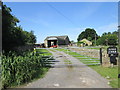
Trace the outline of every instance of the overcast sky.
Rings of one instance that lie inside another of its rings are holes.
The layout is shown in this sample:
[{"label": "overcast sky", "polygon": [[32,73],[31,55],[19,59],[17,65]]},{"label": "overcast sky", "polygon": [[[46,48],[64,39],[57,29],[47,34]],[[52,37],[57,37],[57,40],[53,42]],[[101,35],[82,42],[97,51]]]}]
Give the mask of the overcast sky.
[{"label": "overcast sky", "polygon": [[51,36],[68,35],[71,41],[72,40],[77,41],[77,38],[80,33],[86,29],[84,28],[93,28],[97,31],[98,35],[100,35],[104,32],[112,32],[116,30],[117,30],[118,22],[118,3],[116,2],[7,2],[3,4],[5,4],[12,9],[12,14],[16,16],[20,21],[21,22],[17,25],[21,25],[23,28],[23,29],[28,31],[33,30],[35,34],[37,37],[37,43],[40,43],[44,41],[44,40],[47,36]]}]

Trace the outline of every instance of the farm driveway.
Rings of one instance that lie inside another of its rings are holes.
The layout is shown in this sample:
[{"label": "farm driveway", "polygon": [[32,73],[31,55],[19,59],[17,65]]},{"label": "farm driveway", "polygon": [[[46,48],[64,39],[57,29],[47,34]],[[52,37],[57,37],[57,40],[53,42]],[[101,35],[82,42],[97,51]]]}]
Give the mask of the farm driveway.
[{"label": "farm driveway", "polygon": [[73,57],[64,53],[65,52],[55,51],[57,52],[50,51],[53,55],[56,60],[60,62],[56,62],[53,66],[54,66],[54,68],[50,68],[50,69],[47,73],[45,77],[41,79],[39,79],[31,83],[30,83],[23,87],[24,88],[111,88],[108,84],[107,85],[108,81],[102,77],[96,72],[84,64],[80,62],[80,61]]}]

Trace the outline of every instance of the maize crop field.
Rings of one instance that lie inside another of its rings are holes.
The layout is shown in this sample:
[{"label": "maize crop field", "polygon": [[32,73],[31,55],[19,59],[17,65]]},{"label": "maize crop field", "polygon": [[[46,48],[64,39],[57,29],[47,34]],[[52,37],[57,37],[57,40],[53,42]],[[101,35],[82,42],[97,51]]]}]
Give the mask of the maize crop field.
[{"label": "maize crop field", "polygon": [[14,54],[16,53],[9,53],[9,55],[5,56],[6,55],[2,55],[2,61],[1,63],[2,67],[1,65],[2,70],[1,75],[2,84],[2,88],[5,88],[13,86],[18,86],[24,83],[28,82],[32,80],[39,75],[44,75],[42,74],[48,70],[48,67],[44,67],[43,64],[44,63],[42,59],[42,55],[38,53],[31,52],[27,52],[25,53],[23,54],[25,55],[19,55],[21,56]]}]

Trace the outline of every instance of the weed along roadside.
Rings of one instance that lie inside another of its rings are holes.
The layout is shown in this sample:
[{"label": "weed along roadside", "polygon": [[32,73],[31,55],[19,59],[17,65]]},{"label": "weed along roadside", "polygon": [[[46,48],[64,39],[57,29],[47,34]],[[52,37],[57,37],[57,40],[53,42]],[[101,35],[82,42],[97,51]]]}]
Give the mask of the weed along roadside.
[{"label": "weed along roadside", "polygon": [[45,73],[49,70],[50,66],[49,64],[49,67],[46,67],[46,62],[47,64],[48,65],[47,61],[44,61],[48,58],[53,54],[49,53],[47,50],[41,49],[43,50],[39,49],[37,50],[36,51],[36,52],[31,51],[22,53],[22,55],[18,55],[15,53],[11,52],[6,56],[3,55],[2,58],[2,86],[3,88],[20,87],[18,86],[23,85],[27,83],[37,79],[40,78],[44,77]]},{"label": "weed along roadside", "polygon": [[[54,49],[56,50],[64,52],[67,54],[68,54],[76,58],[81,62],[85,64],[94,70],[98,73],[103,77],[107,79],[109,82],[108,83],[111,87],[116,88],[118,88],[118,66],[116,65],[113,67],[109,66],[109,67],[102,66],[100,63],[100,60],[98,58],[94,58],[87,55],[82,55],[78,52],[73,51],[69,49],[68,50],[65,48],[57,48],[59,49]],[[99,50],[98,48],[97,50]]]},{"label": "weed along roadside", "polygon": [[70,71],[73,67],[72,64],[73,63],[69,60],[64,60],[64,62],[67,66]]}]

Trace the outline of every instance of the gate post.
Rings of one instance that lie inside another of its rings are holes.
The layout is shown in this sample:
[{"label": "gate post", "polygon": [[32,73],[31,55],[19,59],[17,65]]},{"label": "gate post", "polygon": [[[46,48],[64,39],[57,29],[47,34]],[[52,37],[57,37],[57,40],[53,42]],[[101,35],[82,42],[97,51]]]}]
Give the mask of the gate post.
[{"label": "gate post", "polygon": [[102,48],[100,48],[100,63],[102,66]]}]

